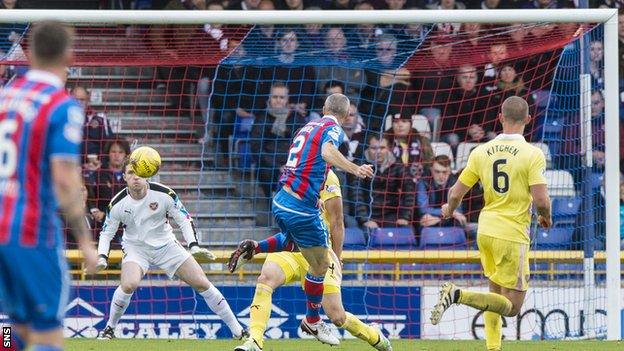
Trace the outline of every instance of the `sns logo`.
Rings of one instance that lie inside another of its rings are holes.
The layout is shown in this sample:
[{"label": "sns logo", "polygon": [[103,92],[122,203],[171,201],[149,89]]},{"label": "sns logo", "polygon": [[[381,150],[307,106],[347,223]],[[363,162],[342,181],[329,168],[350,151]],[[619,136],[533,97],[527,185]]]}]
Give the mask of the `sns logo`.
[{"label": "sns logo", "polygon": [[10,348],[12,347],[11,342],[11,327],[9,326],[5,327],[2,327],[2,342],[3,348]]}]

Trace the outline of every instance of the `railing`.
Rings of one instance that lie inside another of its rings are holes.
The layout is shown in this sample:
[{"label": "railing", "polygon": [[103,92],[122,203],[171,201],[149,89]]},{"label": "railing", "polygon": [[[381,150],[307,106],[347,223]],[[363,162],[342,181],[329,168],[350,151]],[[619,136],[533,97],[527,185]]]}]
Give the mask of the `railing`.
[{"label": "railing", "polygon": [[[350,250],[342,252],[342,260],[344,264],[358,264],[356,269],[343,269],[343,276],[356,275],[360,278],[363,274],[374,275],[382,275],[395,280],[400,280],[402,276],[430,276],[449,275],[462,276],[471,275],[475,276],[480,274],[482,270],[430,269],[414,269],[406,270],[401,268],[401,264],[441,264],[480,263],[479,251],[473,250],[421,250],[403,251],[381,250]],[[548,251],[529,251],[529,259],[531,263],[542,264],[546,263],[548,267],[540,269],[533,269],[531,273],[534,276],[545,276],[549,280],[554,280],[559,275],[581,275],[583,271],[557,269],[556,264],[563,263],[583,263],[583,251],[555,250]],[[79,250],[66,250],[66,256],[72,267],[70,272],[76,279],[85,280],[104,275],[119,276],[120,269],[107,269],[93,276],[86,275],[83,270],[82,256]],[[218,258],[214,261],[198,261],[202,263],[227,263],[231,250],[211,250]],[[122,250],[112,250],[109,254],[109,264],[121,263]],[[363,263],[373,264],[380,263],[393,264],[393,269],[364,269]],[[236,273],[241,281],[246,276],[259,274],[258,269],[248,269],[244,267]],[[606,256],[604,251],[595,252],[595,263],[605,263]],[[207,275],[219,275],[228,274],[225,268],[221,270],[204,270]],[[257,254],[250,263],[262,263],[267,254]],[[624,252],[620,253],[620,262],[624,264]],[[604,270],[597,269],[596,274],[605,274]],[[151,273],[161,274],[160,270]]]}]

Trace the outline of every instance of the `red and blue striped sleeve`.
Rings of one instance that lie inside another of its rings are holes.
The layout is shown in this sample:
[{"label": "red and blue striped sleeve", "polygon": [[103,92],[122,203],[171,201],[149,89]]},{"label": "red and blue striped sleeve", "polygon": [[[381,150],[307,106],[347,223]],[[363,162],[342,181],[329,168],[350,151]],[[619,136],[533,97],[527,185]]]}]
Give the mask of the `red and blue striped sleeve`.
[{"label": "red and blue striped sleeve", "polygon": [[49,155],[52,157],[58,157],[74,159],[78,158],[83,137],[84,112],[81,106],[72,98],[68,98],[62,102],[50,113],[50,126],[48,144]]}]

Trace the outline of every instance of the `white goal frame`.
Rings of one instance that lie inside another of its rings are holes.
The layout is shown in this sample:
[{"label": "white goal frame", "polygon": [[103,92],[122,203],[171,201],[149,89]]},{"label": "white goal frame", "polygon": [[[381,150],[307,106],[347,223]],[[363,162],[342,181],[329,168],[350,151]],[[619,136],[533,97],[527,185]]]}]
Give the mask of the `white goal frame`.
[{"label": "white goal frame", "polygon": [[619,206],[619,192],[614,190],[619,188],[619,151],[618,86],[618,9],[548,9],[542,10],[432,10],[325,11],[125,11],[101,10],[0,10],[0,23],[26,23],[44,20],[57,20],[70,23],[152,24],[202,24],[211,23],[234,24],[303,24],[307,23],[334,24],[376,23],[383,24],[428,23],[454,23],[458,22],[485,23],[522,23],[551,22],[604,23],[604,28],[605,110],[606,138],[605,147],[606,161],[605,178],[606,198],[606,254],[607,268],[606,279],[607,301],[607,340],[621,340],[621,315],[622,303],[620,273]]}]

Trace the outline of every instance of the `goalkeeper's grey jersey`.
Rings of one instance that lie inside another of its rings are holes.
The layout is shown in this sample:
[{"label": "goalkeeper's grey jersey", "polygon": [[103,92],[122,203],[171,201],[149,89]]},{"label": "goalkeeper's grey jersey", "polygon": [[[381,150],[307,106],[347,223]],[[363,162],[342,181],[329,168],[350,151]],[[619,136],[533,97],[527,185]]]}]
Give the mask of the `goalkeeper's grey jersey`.
[{"label": "goalkeeper's grey jersey", "polygon": [[174,219],[182,231],[187,244],[197,243],[196,232],[191,217],[179,199],[177,195],[171,188],[159,183],[149,182],[146,196],[139,200],[132,199],[126,187],[114,196],[109,205],[105,222],[99,238],[98,254],[108,255],[110,243],[118,229],[119,225],[123,223],[123,242],[150,248],[159,248],[176,239],[168,218]]}]

